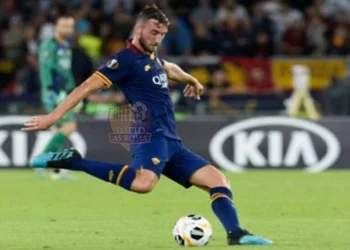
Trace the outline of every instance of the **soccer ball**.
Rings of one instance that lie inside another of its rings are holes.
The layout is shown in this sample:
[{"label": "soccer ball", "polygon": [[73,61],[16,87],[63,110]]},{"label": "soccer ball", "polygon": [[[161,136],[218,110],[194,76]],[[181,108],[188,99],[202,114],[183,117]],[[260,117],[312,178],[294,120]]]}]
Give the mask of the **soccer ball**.
[{"label": "soccer ball", "polygon": [[181,217],[176,223],[173,229],[173,236],[175,240],[179,245],[184,246],[195,247],[204,246],[208,244],[212,236],[212,229],[211,225],[208,220],[201,216],[192,214],[190,215]]}]

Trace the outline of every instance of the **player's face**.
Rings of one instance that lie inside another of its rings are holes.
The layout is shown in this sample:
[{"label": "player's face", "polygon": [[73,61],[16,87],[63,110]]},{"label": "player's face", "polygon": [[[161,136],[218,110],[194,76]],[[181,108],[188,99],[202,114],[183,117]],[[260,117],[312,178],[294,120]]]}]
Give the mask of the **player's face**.
[{"label": "player's face", "polygon": [[65,39],[67,39],[73,34],[74,30],[75,23],[73,18],[60,18],[57,23],[56,28],[57,32],[59,36]]},{"label": "player's face", "polygon": [[139,41],[144,50],[151,53],[156,51],[160,45],[168,30],[166,25],[163,24],[154,19],[150,19],[144,23],[143,27],[142,27],[140,36]]}]

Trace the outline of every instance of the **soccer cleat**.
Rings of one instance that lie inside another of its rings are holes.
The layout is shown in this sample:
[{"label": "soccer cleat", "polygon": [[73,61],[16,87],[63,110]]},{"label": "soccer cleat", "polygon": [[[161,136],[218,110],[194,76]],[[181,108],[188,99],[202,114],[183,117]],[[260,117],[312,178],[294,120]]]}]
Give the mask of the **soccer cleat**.
[{"label": "soccer cleat", "polygon": [[47,153],[39,155],[33,158],[30,164],[31,168],[59,168],[57,169],[64,168],[62,169],[66,168],[64,167],[67,163],[68,162],[75,159],[81,159],[82,157],[79,152],[75,149],[67,149],[62,152]]},{"label": "soccer cleat", "polygon": [[246,230],[242,230],[244,231],[239,233],[238,234],[234,232],[228,232],[227,237],[227,241],[228,245],[271,245],[273,242],[267,239],[254,235],[250,233]]}]

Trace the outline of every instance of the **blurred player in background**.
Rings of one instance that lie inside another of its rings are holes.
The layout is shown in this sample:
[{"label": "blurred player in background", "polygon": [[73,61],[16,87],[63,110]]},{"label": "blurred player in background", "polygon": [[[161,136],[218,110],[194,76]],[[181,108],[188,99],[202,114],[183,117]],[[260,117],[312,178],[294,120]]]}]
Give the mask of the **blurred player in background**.
[{"label": "blurred player in background", "polygon": [[132,161],[130,165],[123,163],[111,163],[88,160],[82,158],[78,151],[72,149],[59,152],[42,154],[32,160],[31,166],[35,168],[63,168],[78,171],[83,171],[95,177],[136,193],[149,193],[154,189],[161,175],[164,175],[186,188],[195,186],[209,193],[213,211],[222,224],[227,234],[227,245],[270,245],[271,241],[252,234],[241,227],[236,210],[233,203],[230,185],[224,175],[206,160],[194,153],[184,146],[176,130],[173,106],[168,85],[168,79],[188,84],[184,90],[184,95],[199,100],[204,88],[196,78],[188,74],[175,64],[166,61],[159,57],[157,50],[168,30],[169,19],[161,10],[155,7],[151,7],[142,11],[137,18],[135,29],[135,36],[129,40],[127,48],[119,52],[109,61],[78,87],[53,111],[49,114],[34,117],[25,123],[24,131],[33,131],[46,129],[59,120],[76,105],[91,93],[107,86],[117,85],[133,107],[141,107],[140,114],[145,119],[139,119],[152,135],[149,142],[134,145],[131,149],[132,155]]},{"label": "blurred player in background", "polygon": [[[75,25],[75,22],[73,18],[69,16],[60,16],[56,22],[55,33],[54,37],[43,41],[39,50],[39,63],[41,87],[41,99],[48,113],[52,112],[67,96],[76,86],[71,67],[72,59],[72,52],[69,40],[73,34]],[[61,150],[66,138],[77,129],[73,111],[69,111],[58,121],[54,125],[52,129],[53,135],[51,139],[46,146],[43,153],[54,152]],[[61,169],[54,169],[51,178],[55,180],[65,178],[75,178],[72,176],[67,174],[67,170]],[[42,170],[37,170],[38,174],[43,177],[46,177],[46,173]]]}]

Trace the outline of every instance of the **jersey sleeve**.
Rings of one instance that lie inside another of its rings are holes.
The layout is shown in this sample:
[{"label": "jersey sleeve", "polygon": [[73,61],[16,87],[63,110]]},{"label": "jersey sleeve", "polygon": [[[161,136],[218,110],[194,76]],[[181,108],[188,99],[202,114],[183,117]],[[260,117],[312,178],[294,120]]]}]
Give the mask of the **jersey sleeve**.
[{"label": "jersey sleeve", "polygon": [[117,54],[98,69],[98,70],[94,72],[94,75],[102,80],[107,87],[110,87],[114,84],[119,84],[123,81],[129,76],[133,69],[133,64],[130,59],[131,58],[128,58],[123,55]]}]

